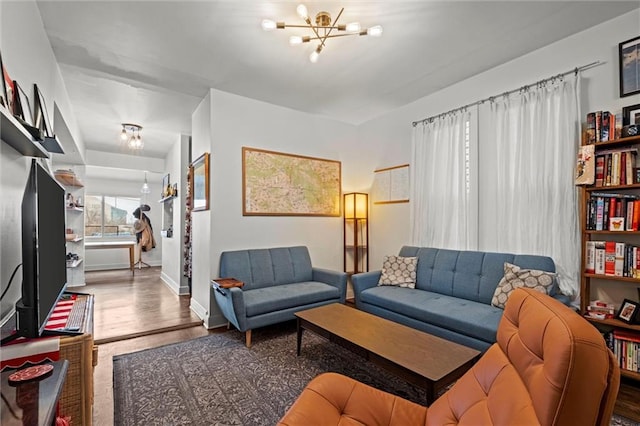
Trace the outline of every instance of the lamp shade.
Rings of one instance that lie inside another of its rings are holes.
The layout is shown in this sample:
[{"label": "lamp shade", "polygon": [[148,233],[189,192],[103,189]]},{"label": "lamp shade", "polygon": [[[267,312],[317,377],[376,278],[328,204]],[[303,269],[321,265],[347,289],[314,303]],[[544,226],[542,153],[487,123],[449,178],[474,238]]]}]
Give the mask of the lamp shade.
[{"label": "lamp shade", "polygon": [[365,193],[345,193],[344,196],[344,212],[345,218],[350,219],[366,219],[368,215],[368,195]]}]

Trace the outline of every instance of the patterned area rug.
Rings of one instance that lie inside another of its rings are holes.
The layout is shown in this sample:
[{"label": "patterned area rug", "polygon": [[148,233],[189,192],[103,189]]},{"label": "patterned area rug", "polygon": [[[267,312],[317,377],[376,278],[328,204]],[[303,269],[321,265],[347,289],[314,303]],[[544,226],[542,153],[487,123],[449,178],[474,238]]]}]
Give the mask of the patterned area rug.
[{"label": "patterned area rug", "polygon": [[[426,399],[424,392],[348,351],[309,332],[304,333],[301,357],[296,356],[295,323],[286,323],[281,325],[254,330],[252,349],[247,349],[244,344],[244,334],[234,331],[211,335],[193,340],[114,357],[113,361],[114,379],[114,425],[229,425],[240,426],[275,425],[310,380],[320,373],[328,371],[338,372],[378,388],[422,404]],[[630,425],[636,424],[616,416],[611,425]]]}]

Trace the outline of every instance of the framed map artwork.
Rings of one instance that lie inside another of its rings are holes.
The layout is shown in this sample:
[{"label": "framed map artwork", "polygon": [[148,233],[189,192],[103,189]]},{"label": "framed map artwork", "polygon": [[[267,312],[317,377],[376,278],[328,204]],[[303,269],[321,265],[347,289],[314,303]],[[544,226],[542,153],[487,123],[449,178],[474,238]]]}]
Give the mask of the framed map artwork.
[{"label": "framed map artwork", "polygon": [[302,216],[340,216],[341,182],[341,163],[337,161],[242,147],[243,215]]}]

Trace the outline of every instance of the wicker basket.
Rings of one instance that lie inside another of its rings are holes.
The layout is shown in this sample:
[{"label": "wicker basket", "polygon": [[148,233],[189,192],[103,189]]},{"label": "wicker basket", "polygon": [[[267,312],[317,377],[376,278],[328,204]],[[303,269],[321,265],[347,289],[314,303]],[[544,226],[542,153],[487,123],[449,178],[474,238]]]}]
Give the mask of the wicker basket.
[{"label": "wicker basket", "polygon": [[97,362],[97,349],[93,343],[93,308],[91,299],[91,306],[82,328],[84,333],[76,336],[64,337],[60,339],[60,359],[65,359],[69,361],[69,366],[60,401],[60,414],[71,418],[71,425],[92,425],[93,387],[93,370]]}]

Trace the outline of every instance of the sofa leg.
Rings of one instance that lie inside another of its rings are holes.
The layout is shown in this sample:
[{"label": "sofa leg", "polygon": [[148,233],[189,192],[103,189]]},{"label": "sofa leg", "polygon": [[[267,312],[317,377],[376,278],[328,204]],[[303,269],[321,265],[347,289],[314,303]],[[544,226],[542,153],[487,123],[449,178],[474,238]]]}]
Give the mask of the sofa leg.
[{"label": "sofa leg", "polygon": [[230,330],[231,326],[231,324],[228,320],[227,325],[227,330]]},{"label": "sofa leg", "polygon": [[251,347],[251,331],[250,329],[245,332],[245,337],[246,347],[249,348]]}]

